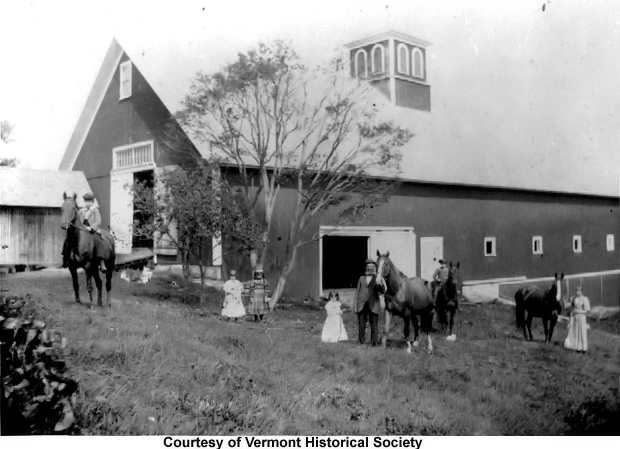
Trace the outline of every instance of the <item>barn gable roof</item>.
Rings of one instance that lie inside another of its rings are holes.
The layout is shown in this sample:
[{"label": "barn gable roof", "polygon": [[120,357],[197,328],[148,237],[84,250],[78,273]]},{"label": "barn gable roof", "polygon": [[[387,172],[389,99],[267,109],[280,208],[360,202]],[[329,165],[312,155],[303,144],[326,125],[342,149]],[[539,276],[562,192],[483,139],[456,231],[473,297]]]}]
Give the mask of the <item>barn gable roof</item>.
[{"label": "barn gable roof", "polygon": [[[613,145],[610,139],[616,135],[608,132],[609,122],[586,117],[589,133],[582,132],[573,124],[584,116],[580,111],[570,110],[549,130],[540,124],[537,116],[530,111],[505,117],[498,108],[503,105],[504,91],[473,95],[472,82],[452,82],[453,71],[435,69],[437,75],[433,81],[434,108],[432,113],[397,107],[386,108],[391,120],[411,130],[415,137],[403,149],[402,170],[399,177],[402,181],[479,186],[527,191],[561,192],[570,194],[618,197],[617,182],[606,174],[596,174],[607,182],[603,187],[595,185],[589,179],[593,174],[587,172],[577,176],[560,161],[554,164],[547,162],[555,159],[550,156],[556,147],[571,149],[583,147],[596,152],[596,147]],[[123,54],[130,57],[140,53],[129,47],[129,53],[113,39],[59,167],[62,171],[72,169]],[[188,76],[183,64],[164,71],[146,63],[139,71],[168,110],[173,112],[182,96],[180,79]],[[486,104],[474,107],[486,112],[483,119],[471,112],[473,103],[477,104],[482,98]],[[208,150],[202,143],[188,136],[201,153],[206,154]],[[596,143],[587,144],[584,140],[590,135],[597,138]],[[544,106],[548,110],[553,103],[546,96]],[[464,93],[455,93],[461,86],[468,86]],[[486,86],[482,76],[475,86]],[[379,166],[374,176],[383,176]],[[547,168],[543,175],[533,175],[542,171],[541,167]],[[519,101],[520,107],[531,108]],[[590,166],[585,161],[581,170]],[[475,97],[477,102],[469,101]]]},{"label": "barn gable roof", "polygon": [[124,50],[117,41],[113,39],[88,97],[60,163],[59,170],[71,170],[81,150],[83,144],[89,132],[110,83],[121,60]]},{"label": "barn gable roof", "polygon": [[82,196],[86,193],[91,191],[90,187],[83,172],[73,171],[40,170],[16,168],[0,167],[0,206],[45,207],[61,207],[64,191],[69,195],[77,194],[78,206],[83,204]]}]

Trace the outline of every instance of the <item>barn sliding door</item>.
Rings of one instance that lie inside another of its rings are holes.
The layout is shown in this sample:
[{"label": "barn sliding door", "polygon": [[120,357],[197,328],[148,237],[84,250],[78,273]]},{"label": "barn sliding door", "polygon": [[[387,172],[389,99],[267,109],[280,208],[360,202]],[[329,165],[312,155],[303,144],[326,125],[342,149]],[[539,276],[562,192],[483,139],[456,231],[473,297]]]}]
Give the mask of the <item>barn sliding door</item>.
[{"label": "barn sliding door", "polygon": [[373,231],[370,235],[370,257],[376,259],[377,249],[383,254],[389,251],[390,258],[399,270],[409,277],[415,277],[416,271],[416,251],[415,242],[416,244],[415,234],[412,229],[382,229]]},{"label": "barn sliding door", "polygon": [[111,177],[111,192],[110,209],[111,213],[110,220],[111,229],[115,237],[115,250],[117,254],[131,254],[132,250],[133,218],[133,197],[131,188],[133,187],[133,172],[117,173],[112,172]]}]

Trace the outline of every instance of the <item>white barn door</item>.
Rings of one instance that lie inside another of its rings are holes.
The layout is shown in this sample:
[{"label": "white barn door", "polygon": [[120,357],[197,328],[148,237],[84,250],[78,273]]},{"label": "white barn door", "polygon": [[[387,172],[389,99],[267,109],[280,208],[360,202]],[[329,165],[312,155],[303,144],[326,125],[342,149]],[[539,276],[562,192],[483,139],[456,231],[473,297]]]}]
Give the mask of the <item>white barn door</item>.
[{"label": "white barn door", "polygon": [[415,277],[416,271],[416,241],[415,234],[412,229],[382,229],[371,232],[370,239],[370,257],[376,260],[377,249],[383,254],[389,251],[390,258],[399,270],[409,277]]},{"label": "white barn door", "polygon": [[421,264],[421,277],[430,282],[432,281],[432,277],[435,271],[439,266],[439,262],[443,257],[443,237],[425,237],[420,238]]},{"label": "white barn door", "polygon": [[110,225],[115,237],[115,248],[116,254],[131,254],[132,250],[133,222],[133,197],[131,189],[133,185],[133,172],[117,173],[111,172],[111,179],[110,212],[111,210]]}]

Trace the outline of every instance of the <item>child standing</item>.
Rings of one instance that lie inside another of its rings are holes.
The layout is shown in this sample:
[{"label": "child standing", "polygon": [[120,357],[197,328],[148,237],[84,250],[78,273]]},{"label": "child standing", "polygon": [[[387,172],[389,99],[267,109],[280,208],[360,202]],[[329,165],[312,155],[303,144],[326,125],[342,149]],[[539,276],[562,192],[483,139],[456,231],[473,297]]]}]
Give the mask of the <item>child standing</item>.
[{"label": "child standing", "polygon": [[269,287],[263,271],[262,266],[258,265],[254,273],[254,276],[250,285],[250,303],[248,312],[254,315],[254,321],[259,322],[263,320],[263,315],[267,313],[268,309],[267,302],[267,296],[269,292]]},{"label": "child standing", "polygon": [[334,343],[340,341],[345,341],[349,339],[343,322],[341,304],[339,300],[339,293],[332,291],[329,295],[329,301],[325,307],[327,313],[327,317],[323,327],[321,338],[321,342]]},{"label": "child standing", "polygon": [[245,316],[245,309],[241,297],[243,289],[243,285],[236,277],[236,270],[230,270],[230,279],[224,283],[223,288],[225,294],[225,298],[222,311],[222,316],[229,318],[233,318],[236,323],[239,318]]}]

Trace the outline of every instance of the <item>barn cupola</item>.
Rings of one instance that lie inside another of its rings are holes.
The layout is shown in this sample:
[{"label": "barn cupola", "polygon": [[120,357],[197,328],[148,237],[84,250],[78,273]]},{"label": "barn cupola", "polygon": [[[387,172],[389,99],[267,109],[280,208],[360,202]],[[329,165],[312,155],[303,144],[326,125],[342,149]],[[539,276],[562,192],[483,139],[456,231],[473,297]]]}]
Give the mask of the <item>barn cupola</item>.
[{"label": "barn cupola", "polygon": [[389,98],[393,105],[430,112],[430,86],[427,80],[427,70],[426,57],[427,49],[430,43],[403,33],[391,31],[350,43],[345,46],[350,50],[351,73],[352,77],[366,79],[376,88]]}]

